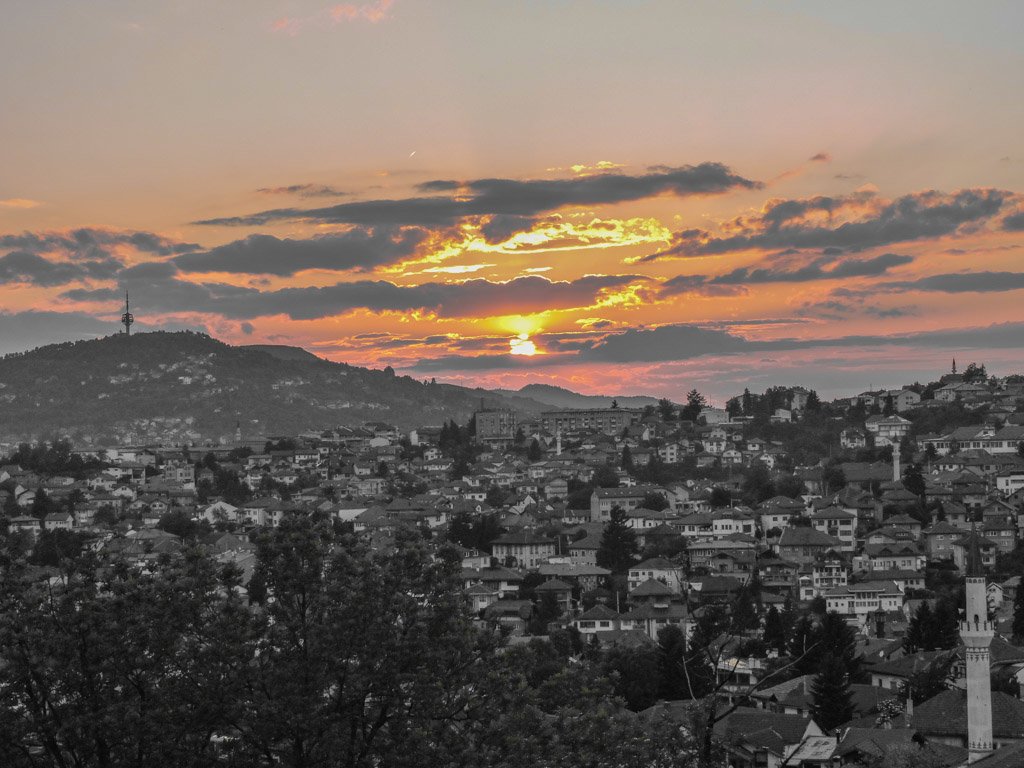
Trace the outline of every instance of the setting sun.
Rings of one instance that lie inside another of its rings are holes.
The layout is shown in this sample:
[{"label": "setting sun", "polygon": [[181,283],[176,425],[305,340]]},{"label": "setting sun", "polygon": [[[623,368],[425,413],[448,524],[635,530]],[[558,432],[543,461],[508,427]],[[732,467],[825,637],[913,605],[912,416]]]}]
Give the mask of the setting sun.
[{"label": "setting sun", "polygon": [[539,354],[535,344],[526,333],[522,333],[518,336],[510,339],[510,354],[515,355],[531,356]]}]

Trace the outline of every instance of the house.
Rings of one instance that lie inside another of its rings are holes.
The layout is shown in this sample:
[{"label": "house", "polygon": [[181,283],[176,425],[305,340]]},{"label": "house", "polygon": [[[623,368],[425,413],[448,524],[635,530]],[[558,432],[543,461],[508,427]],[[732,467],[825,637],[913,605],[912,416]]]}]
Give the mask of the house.
[{"label": "house", "polygon": [[654,580],[668,586],[674,593],[679,594],[683,592],[684,584],[684,570],[682,566],[671,561],[666,558],[650,558],[630,568],[628,574],[628,589],[632,591],[648,580]]},{"label": "house", "polygon": [[836,538],[815,528],[789,526],[783,530],[778,542],[774,545],[774,549],[780,558],[800,564],[808,565],[829,550],[840,550],[841,542]]},{"label": "house", "polygon": [[598,488],[591,495],[591,522],[608,522],[611,518],[611,510],[617,507],[626,511],[641,507],[648,493],[657,493],[665,497],[671,506],[674,502],[674,495],[657,486],[643,485],[629,487],[607,488]]},{"label": "house", "polygon": [[842,431],[840,435],[840,443],[842,448],[847,449],[857,449],[866,447],[867,443],[866,437],[863,431],[853,428],[849,428]]},{"label": "house", "polygon": [[953,562],[961,572],[966,572],[972,546],[976,545],[980,554],[982,566],[987,569],[995,566],[996,555],[998,551],[998,544],[975,531],[954,541],[952,545],[953,553]]},{"label": "house", "polygon": [[556,552],[556,541],[525,531],[521,532],[504,534],[491,542],[492,556],[504,563],[512,563],[513,567],[530,568],[535,568],[541,563],[554,556]]},{"label": "house", "polygon": [[868,626],[871,615],[879,611],[890,612],[897,611],[902,613],[904,604],[904,594],[893,581],[867,581],[836,588],[825,593],[828,612],[836,611],[848,621],[862,627]]},{"label": "house", "polygon": [[839,550],[846,552],[853,552],[856,548],[856,516],[836,506],[830,506],[813,513],[810,517],[813,528],[819,531],[839,540],[840,544]]}]

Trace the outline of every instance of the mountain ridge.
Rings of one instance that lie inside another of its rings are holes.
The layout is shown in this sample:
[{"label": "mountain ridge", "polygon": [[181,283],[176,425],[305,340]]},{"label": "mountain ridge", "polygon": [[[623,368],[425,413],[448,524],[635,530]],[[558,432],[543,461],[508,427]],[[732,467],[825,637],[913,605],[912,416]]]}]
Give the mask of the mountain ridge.
[{"label": "mountain ridge", "polygon": [[304,431],[383,420],[404,428],[441,424],[452,418],[464,424],[480,405],[511,408],[529,417],[550,406],[526,397],[419,380],[395,374],[392,369],[376,370],[329,361],[299,348],[274,345],[232,346],[202,333],[159,331],[54,344],[0,357],[0,441],[32,440],[62,434],[82,443],[169,440],[230,439],[239,425],[245,437],[296,434]]},{"label": "mountain ridge", "polygon": [[583,408],[608,408],[614,400],[622,408],[643,408],[649,405],[656,406],[659,400],[649,396],[626,396],[584,395],[560,386],[538,383],[530,383],[517,390],[497,389],[492,391],[504,395],[526,397],[556,408],[578,409]]}]

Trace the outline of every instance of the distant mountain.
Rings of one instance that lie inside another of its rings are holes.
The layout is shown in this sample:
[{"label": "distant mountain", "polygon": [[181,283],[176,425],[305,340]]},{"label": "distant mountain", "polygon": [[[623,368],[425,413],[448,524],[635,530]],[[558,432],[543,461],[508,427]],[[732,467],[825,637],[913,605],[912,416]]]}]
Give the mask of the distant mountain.
[{"label": "distant mountain", "polygon": [[529,417],[549,406],[519,395],[424,382],[386,370],[373,370],[324,360],[299,348],[271,345],[231,346],[202,334],[187,332],[154,332],[51,345],[0,359],[0,442],[62,434],[97,442],[214,438],[233,435],[238,423],[245,437],[296,434],[302,431],[381,420],[405,428],[441,424],[451,417],[464,424],[480,405],[512,408]]},{"label": "distant mountain", "polygon": [[494,392],[504,395],[525,397],[557,408],[579,409],[584,408],[608,408],[614,399],[622,408],[643,408],[648,405],[657,406],[658,398],[643,396],[621,396],[585,395],[557,386],[536,383],[526,385],[516,391],[499,389]]}]

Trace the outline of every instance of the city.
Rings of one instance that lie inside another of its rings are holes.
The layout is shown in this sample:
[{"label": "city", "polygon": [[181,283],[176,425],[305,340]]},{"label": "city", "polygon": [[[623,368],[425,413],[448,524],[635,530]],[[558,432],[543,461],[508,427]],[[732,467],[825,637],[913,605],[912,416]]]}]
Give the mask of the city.
[{"label": "city", "polygon": [[[1017,591],[1024,571],[1024,375],[994,376],[973,362],[957,373],[956,363],[934,381],[821,402],[815,391],[796,386],[741,393],[716,408],[694,389],[683,404],[545,410],[534,417],[483,404],[464,425],[451,420],[405,431],[384,422],[310,430],[291,436],[235,435],[211,441],[79,446],[64,438],[9,447],[0,471],[0,500],[6,521],[7,595],[48,586],[51,597],[91,572],[100,595],[110,567],[156,581],[197,557],[221,574],[234,610],[265,618],[283,605],[289,585],[279,567],[305,568],[295,537],[314,534],[331,542],[320,556],[359,552],[377,567],[417,551],[421,569],[445,562],[467,635],[525,655],[536,692],[562,675],[586,669],[647,725],[616,724],[635,734],[670,723],[680,757],[739,766],[875,766],[895,751],[928,765],[1010,765],[1024,757],[1024,591]],[[26,711],[22,725],[46,753],[45,724],[55,725],[63,707]],[[238,727],[223,725],[220,744],[243,742]],[[32,661],[11,659],[6,672],[29,675]],[[8,626],[0,642],[5,649],[25,628]],[[499,653],[489,661],[498,670],[508,659]]]}]

